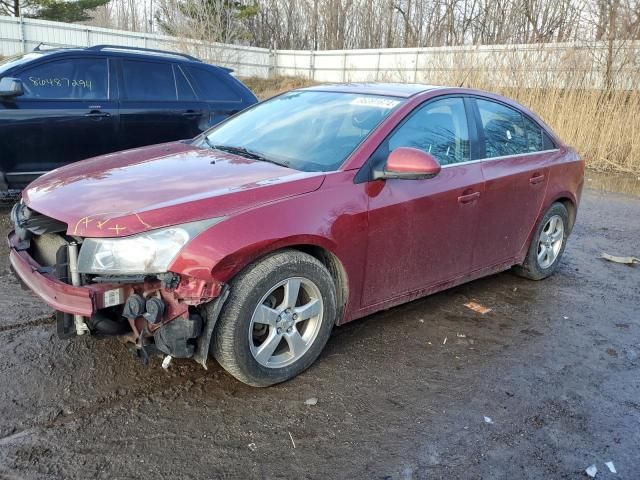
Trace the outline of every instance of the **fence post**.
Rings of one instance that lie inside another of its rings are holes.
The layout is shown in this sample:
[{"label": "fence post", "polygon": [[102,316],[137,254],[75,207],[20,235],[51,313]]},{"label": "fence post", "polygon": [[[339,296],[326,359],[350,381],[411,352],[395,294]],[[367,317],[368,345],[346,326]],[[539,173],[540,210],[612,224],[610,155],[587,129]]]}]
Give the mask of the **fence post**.
[{"label": "fence post", "polygon": [[382,54],[380,50],[378,50],[378,54],[376,70],[375,79],[376,83],[379,79],[380,68],[381,60],[381,54]]},{"label": "fence post", "polygon": [[416,50],[415,64],[414,77],[414,83],[418,83],[417,78],[418,74],[418,70],[419,54],[420,53],[419,46]]},{"label": "fence post", "polygon": [[309,79],[313,81],[314,79],[315,81],[315,52],[312,50],[310,50],[309,71]]},{"label": "fence post", "polygon": [[346,81],[346,76],[347,58],[347,51],[344,51],[343,64],[343,69],[342,82],[345,83]]},{"label": "fence post", "polygon": [[277,53],[274,49],[270,48],[269,51],[268,69],[268,73],[267,78],[271,79],[275,76],[277,65]]},{"label": "fence post", "polygon": [[26,48],[26,39],[25,30],[24,19],[22,15],[20,15],[19,18],[19,24],[20,40],[22,51],[22,53],[27,53]]},{"label": "fence post", "polygon": [[86,46],[89,47],[91,46],[90,39],[90,35],[91,31],[90,28],[86,28]]}]

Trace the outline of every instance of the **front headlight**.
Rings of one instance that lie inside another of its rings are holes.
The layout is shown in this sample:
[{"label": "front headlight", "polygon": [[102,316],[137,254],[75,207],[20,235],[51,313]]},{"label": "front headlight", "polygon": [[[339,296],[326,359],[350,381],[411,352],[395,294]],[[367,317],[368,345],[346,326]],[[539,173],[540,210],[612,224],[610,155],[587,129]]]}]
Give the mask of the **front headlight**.
[{"label": "front headlight", "polygon": [[159,229],[123,238],[88,238],[83,241],[78,258],[78,269],[79,273],[100,274],[146,274],[166,272],[170,264],[184,246],[192,239],[206,229],[222,221],[224,217],[211,219]]}]

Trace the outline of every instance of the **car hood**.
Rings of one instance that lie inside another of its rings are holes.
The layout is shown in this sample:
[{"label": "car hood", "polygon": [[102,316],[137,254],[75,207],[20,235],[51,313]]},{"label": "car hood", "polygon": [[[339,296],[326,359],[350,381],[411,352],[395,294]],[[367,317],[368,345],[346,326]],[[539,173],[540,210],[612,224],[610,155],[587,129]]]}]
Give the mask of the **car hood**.
[{"label": "car hood", "polygon": [[175,142],[102,156],[72,164],[45,174],[28,186],[23,193],[23,201],[30,209],[68,224],[67,234],[90,237],[108,237],[125,236],[167,226],[228,215],[266,203],[316,190],[321,186],[325,174],[302,172],[266,162],[252,160],[227,153],[200,148],[181,142]]}]

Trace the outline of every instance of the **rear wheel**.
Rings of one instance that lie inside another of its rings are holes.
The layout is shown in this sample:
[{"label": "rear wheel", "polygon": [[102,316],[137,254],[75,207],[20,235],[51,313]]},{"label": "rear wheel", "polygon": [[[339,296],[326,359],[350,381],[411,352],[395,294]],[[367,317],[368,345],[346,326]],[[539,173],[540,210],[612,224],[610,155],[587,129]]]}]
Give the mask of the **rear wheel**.
[{"label": "rear wheel", "polygon": [[553,274],[557,268],[565,247],[569,231],[569,215],[565,206],[561,203],[554,203],[545,214],[539,223],[524,261],[522,265],[514,267],[515,273],[526,278],[534,280],[541,280]]},{"label": "rear wheel", "polygon": [[331,275],[323,264],[310,255],[294,250],[285,250],[268,256],[252,264],[231,282],[231,291],[217,324],[212,345],[212,352],[217,361],[232,375],[242,382],[255,386],[267,386],[287,380],[299,374],[311,365],[320,354],[328,339],[335,321],[336,301],[335,287]]}]

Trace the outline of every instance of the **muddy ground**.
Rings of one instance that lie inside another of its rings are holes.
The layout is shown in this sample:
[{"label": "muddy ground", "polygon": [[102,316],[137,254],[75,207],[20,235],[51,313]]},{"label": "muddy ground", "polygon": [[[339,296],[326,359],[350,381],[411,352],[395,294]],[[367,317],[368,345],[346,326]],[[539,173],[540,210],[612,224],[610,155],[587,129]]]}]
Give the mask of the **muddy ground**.
[{"label": "muddy ground", "polygon": [[[609,193],[587,188],[575,228],[558,273],[547,281],[531,282],[503,273],[336,328],[321,359],[307,372],[287,384],[260,390],[240,384],[213,363],[208,372],[190,361],[176,361],[164,372],[156,360],[151,368],[140,366],[119,342],[84,338],[69,342],[58,340],[49,309],[20,289],[8,271],[5,247],[0,253],[0,478],[66,479],[107,478],[208,478],[358,479],[459,478],[510,479],[585,478],[584,469],[595,462],[599,478],[640,479],[640,265],[630,267],[596,259],[601,252],[640,256],[640,196]],[[483,316],[462,306],[472,299],[493,310]],[[612,475],[603,463],[612,460],[619,474]],[[318,399],[316,406],[304,405],[311,396]],[[2,236],[9,226],[6,218],[2,224]]]}]

